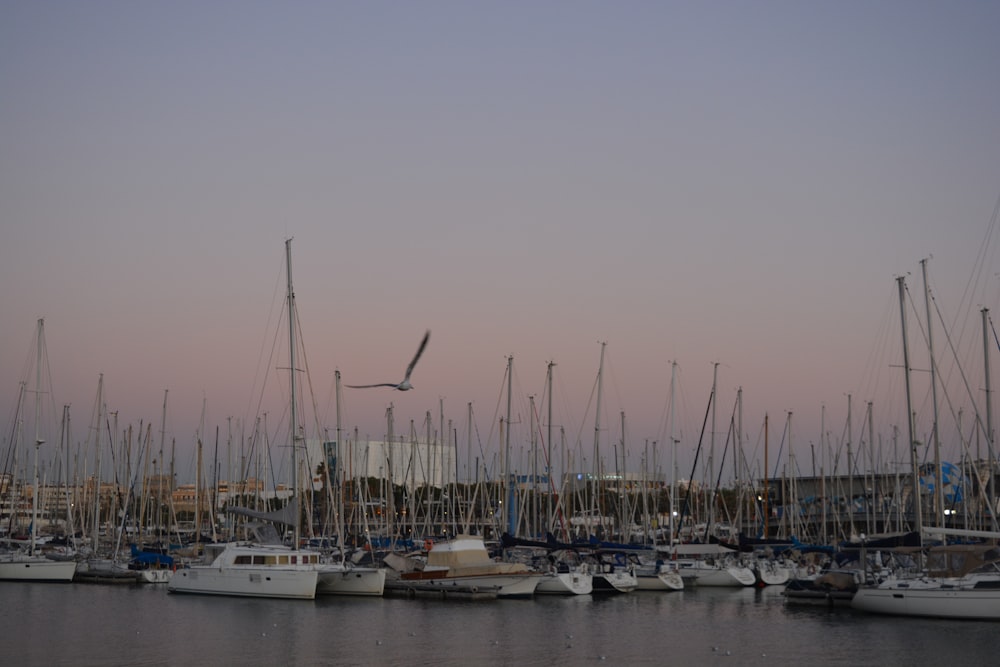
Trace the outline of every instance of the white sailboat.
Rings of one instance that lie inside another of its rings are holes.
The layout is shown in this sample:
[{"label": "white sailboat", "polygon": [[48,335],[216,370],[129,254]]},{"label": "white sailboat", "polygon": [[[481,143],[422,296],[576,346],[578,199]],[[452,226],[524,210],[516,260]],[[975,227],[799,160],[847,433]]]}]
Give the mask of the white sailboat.
[{"label": "white sailboat", "polygon": [[44,343],[44,320],[39,318],[37,332],[36,382],[35,389],[35,444],[33,456],[33,482],[29,546],[27,552],[16,551],[0,554],[0,580],[38,581],[51,582],[72,582],[76,569],[76,562],[50,560],[37,553],[38,499],[40,493],[38,471],[38,449],[44,442],[40,433],[42,367]]},{"label": "white sailboat", "polygon": [[756,577],[753,571],[734,559],[731,551],[716,544],[683,544],[674,546],[673,550],[676,558],[672,565],[676,567],[687,586],[714,587],[748,587],[756,584]]},{"label": "white sailboat", "polygon": [[[926,566],[916,575],[891,577],[877,585],[858,588],[851,602],[852,608],[867,612],[900,616],[1000,620],[1000,531],[996,530],[996,517],[990,509],[994,531],[923,527],[916,454],[913,448],[911,457],[914,505],[917,526],[921,533],[942,537],[950,535],[989,541],[984,543],[930,547],[926,552]],[[903,347],[904,385],[906,396],[909,442],[914,442],[914,424],[911,400],[910,371],[905,300],[905,278],[901,276],[897,278],[899,293]],[[938,477],[935,487],[938,496],[936,504],[938,522],[943,520],[942,487],[940,457],[935,448],[935,467]],[[986,438],[991,439],[992,429],[988,398]],[[984,349],[989,349],[986,325],[987,317],[983,309]],[[989,362],[985,360],[987,392],[989,387]],[[931,368],[935,366],[931,339],[927,336],[931,352]],[[932,436],[937,449],[936,424]],[[923,265],[926,286],[926,261]]]},{"label": "white sailboat", "polygon": [[541,569],[542,575],[535,590],[535,594],[570,595],[586,595],[593,592],[593,577],[587,563],[581,561],[576,553],[570,550],[557,550],[546,557],[547,567]]},{"label": "white sailboat", "polygon": [[927,549],[927,568],[916,576],[891,577],[876,586],[859,588],[850,602],[853,609],[871,613],[904,616],[961,619],[1000,620],[1000,549],[995,545],[1000,534],[989,531],[948,531],[925,528],[925,532],[941,534],[959,532],[967,537],[980,537],[993,540],[993,544],[944,545]]},{"label": "white sailboat", "polygon": [[[207,545],[204,560],[174,573],[168,585],[169,592],[217,595],[310,599],[315,599],[320,570],[320,554],[276,543],[276,533],[270,525],[270,532],[264,533],[264,526],[258,526],[258,542],[234,542],[218,545]],[[296,418],[295,310],[291,263],[291,238],[286,243],[287,299],[289,338],[291,409],[290,413],[292,452],[292,488],[298,493],[296,481],[298,430]],[[294,545],[299,543],[299,517],[297,495],[276,516],[261,516],[257,518],[277,519],[294,526]]]},{"label": "white sailboat", "polygon": [[684,589],[684,582],[678,570],[672,567],[668,562],[655,562],[647,564],[641,564],[634,569],[637,580],[637,590],[652,591],[679,591]]},{"label": "white sailboat", "polygon": [[577,566],[562,571],[557,568],[543,573],[535,589],[535,594],[574,595],[587,595],[593,592],[593,575],[586,571],[583,567]]},{"label": "white sailboat", "polygon": [[168,590],[173,593],[188,593],[210,595],[303,599],[315,599],[318,576],[319,554],[302,552],[285,546],[244,542],[231,542],[205,545],[205,557],[202,562],[176,571],[168,583]]}]

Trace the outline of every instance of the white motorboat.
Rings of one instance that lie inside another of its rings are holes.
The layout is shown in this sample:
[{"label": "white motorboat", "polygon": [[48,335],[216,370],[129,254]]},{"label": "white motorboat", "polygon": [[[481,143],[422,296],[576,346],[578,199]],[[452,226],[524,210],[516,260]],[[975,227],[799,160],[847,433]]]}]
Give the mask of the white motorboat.
[{"label": "white motorboat", "polygon": [[307,599],[315,599],[319,574],[319,554],[276,545],[264,545],[242,542],[205,545],[204,562],[176,570],[168,584],[168,592],[231,596]]}]

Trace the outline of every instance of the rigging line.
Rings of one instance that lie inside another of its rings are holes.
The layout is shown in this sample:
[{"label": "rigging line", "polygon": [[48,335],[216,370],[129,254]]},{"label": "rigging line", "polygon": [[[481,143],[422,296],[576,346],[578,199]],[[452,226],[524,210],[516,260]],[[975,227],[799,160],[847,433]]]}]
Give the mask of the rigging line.
[{"label": "rigging line", "polygon": [[[945,338],[955,360],[955,363],[970,401],[974,407],[975,420],[984,434],[986,433],[986,429],[982,421],[980,410],[976,408],[975,398],[968,380],[962,366],[959,362],[957,352],[952,341],[949,331],[946,327],[944,330]],[[951,403],[946,387],[942,386],[952,412],[953,417],[957,420],[954,408]],[[939,318],[944,326],[942,315],[938,309],[935,300],[934,305]],[[990,447],[989,434],[987,434],[987,446]],[[991,460],[994,452],[990,451]],[[932,358],[932,363],[936,363]]]},{"label": "rigging line", "polygon": [[[500,385],[494,411],[494,415],[490,423],[491,424],[490,429],[488,432],[486,441],[488,445],[492,440],[495,425],[499,423],[500,409],[501,404],[505,391],[508,370],[508,366],[506,363],[504,367],[504,373]],[[483,454],[484,466],[486,459],[485,452],[483,451],[481,445],[481,453]]]},{"label": "rigging line", "polygon": [[787,425],[782,432],[782,436],[779,445],[779,449],[775,459],[775,465],[772,477],[772,479],[778,479],[778,469],[780,464],[781,454],[782,454],[786,436],[788,430]]},{"label": "rigging line", "polygon": [[715,399],[715,388],[713,384],[703,420],[701,431],[689,480],[687,489],[675,532],[672,539],[678,539],[684,519],[690,507],[690,502],[692,491],[692,484],[696,473],[698,460],[701,451],[708,419],[713,402]]},{"label": "rigging line", "polygon": [[725,466],[726,453],[729,448],[730,442],[735,442],[734,432],[735,430],[735,417],[738,401],[734,403],[721,459],[719,463],[718,472],[712,492],[711,497],[711,502],[708,508],[708,521],[706,522],[705,541],[707,542],[716,504],[721,498],[722,508],[725,512],[727,521],[731,519],[724,499],[720,495],[721,480]]},{"label": "rigging line", "polygon": [[[306,353],[306,349],[303,332],[298,309],[296,304],[294,312],[296,323],[296,331],[298,338],[301,343],[300,348],[301,353],[302,371],[305,376],[309,396],[312,407],[312,420],[314,424],[315,432],[319,436],[323,431],[320,424],[318,406],[312,380]],[[304,448],[306,440],[304,431],[303,436]],[[306,451],[308,454],[308,447]]]},{"label": "rigging line", "polygon": [[998,219],[1000,219],[1000,195],[998,195],[983,242],[979,246],[971,274],[965,288],[960,304],[966,304],[966,298],[971,306],[974,290],[973,284],[978,283],[983,271],[987,264],[987,253],[991,243],[991,238],[996,230]]},{"label": "rigging line", "polygon": [[[258,357],[254,378],[248,398],[247,414],[259,415],[264,391],[273,363],[276,341],[273,343],[267,363],[262,366],[265,349],[266,337],[262,344]],[[284,313],[287,302],[283,280],[285,273],[285,255],[283,254],[280,262],[271,303],[264,329],[265,334],[270,331],[275,320],[275,306],[276,302],[281,302],[281,308],[278,314],[279,319]],[[255,410],[253,410],[253,397],[260,382],[260,395]],[[280,327],[274,326],[276,340],[280,332]],[[262,367],[264,371],[264,377],[260,378]],[[281,294],[280,301],[278,297],[279,292]]]},{"label": "rigging line", "polygon": [[987,318],[989,322],[991,330],[992,330],[997,347],[1000,352],[1000,338],[998,338],[996,329],[991,316],[988,316]]}]

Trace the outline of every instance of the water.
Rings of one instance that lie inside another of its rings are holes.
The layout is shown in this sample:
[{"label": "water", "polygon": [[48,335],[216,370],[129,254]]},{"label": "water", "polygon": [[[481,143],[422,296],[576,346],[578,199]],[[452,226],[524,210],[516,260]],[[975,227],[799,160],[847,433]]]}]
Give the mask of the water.
[{"label": "water", "polygon": [[431,599],[325,597],[309,602],[172,595],[162,587],[146,587],[1,582],[0,633],[4,665],[179,665],[183,664],[414,665],[633,665],[645,664],[746,665],[804,664],[829,665],[878,665],[952,663],[993,664],[1000,649],[1000,627],[997,623],[876,617],[841,609],[785,606],[779,588],[688,590],[676,593],[639,592],[609,597],[539,597],[529,600],[464,601]]}]

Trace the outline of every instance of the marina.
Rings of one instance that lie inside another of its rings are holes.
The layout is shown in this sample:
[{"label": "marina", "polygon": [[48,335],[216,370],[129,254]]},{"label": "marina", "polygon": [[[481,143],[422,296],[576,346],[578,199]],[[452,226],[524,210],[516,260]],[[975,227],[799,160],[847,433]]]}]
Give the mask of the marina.
[{"label": "marina", "polygon": [[[159,666],[189,663],[193,659],[206,663],[367,665],[372,664],[440,665],[627,665],[650,664],[745,665],[804,664],[827,665],[956,664],[991,664],[1000,647],[996,623],[883,617],[839,608],[787,606],[779,588],[701,589],[667,593],[642,591],[616,596],[537,596],[531,600],[464,599],[436,596],[357,598],[326,596],[310,600],[280,600],[169,595],[163,587],[60,585],[4,582],[0,615],[5,660],[11,664],[66,666],[124,664]],[[53,624],[59,627],[59,641],[52,641]]]}]

